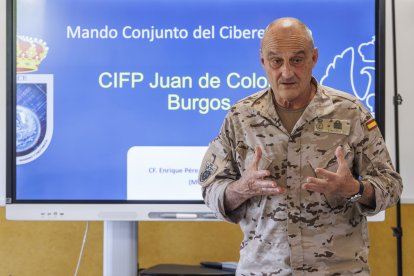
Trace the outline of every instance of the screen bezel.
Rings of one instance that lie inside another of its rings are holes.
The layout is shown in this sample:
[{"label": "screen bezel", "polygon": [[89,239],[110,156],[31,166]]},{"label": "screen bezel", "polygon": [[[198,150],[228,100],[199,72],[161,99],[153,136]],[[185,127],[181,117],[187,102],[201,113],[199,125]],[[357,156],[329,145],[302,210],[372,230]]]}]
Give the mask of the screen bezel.
[{"label": "screen bezel", "polygon": [[[16,200],[16,193],[15,189],[16,181],[16,141],[15,124],[16,120],[15,109],[16,98],[14,92],[16,88],[16,49],[16,0],[11,0],[6,2],[6,92],[7,96],[6,101],[6,154],[7,158],[6,169],[6,200],[9,217],[17,219],[36,219],[73,220],[77,217],[81,220],[132,220],[141,220],[145,219],[154,220],[164,220],[164,218],[148,215],[163,212],[187,213],[198,212],[202,215],[192,219],[211,219],[210,215],[206,215],[209,211],[202,200]],[[376,119],[381,132],[385,137],[385,0],[375,0],[375,33],[376,37],[375,50],[375,105]],[[45,217],[44,214],[59,212],[54,210],[62,209],[73,210],[73,214],[79,214],[57,217]],[[93,211],[82,214],[77,212],[88,208]],[[126,216],[118,215],[117,211]],[[116,210],[111,214],[110,209]],[[26,212],[23,216],[20,212]],[[133,210],[131,214],[127,212]],[[19,207],[14,208],[17,204]]]}]

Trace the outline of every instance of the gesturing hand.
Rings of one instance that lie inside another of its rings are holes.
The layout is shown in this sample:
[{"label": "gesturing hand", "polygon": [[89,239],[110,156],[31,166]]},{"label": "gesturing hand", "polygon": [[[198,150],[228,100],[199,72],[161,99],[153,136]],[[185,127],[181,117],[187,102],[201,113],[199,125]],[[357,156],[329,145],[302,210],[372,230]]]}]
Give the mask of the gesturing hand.
[{"label": "gesturing hand", "polygon": [[342,147],[340,146],[336,148],[335,154],[337,159],[338,164],[338,168],[336,172],[332,172],[318,167],[315,171],[319,178],[312,177],[308,177],[307,182],[302,185],[302,188],[314,192],[335,194],[346,198],[350,197],[358,192],[359,188],[359,184],[357,180],[353,176],[344,157],[344,153]]},{"label": "gesturing hand", "polygon": [[236,181],[229,184],[226,190],[225,197],[225,203],[226,209],[233,210],[243,203],[247,199],[257,195],[277,195],[285,192],[286,188],[278,186],[274,180],[264,179],[271,174],[268,170],[259,170],[259,163],[262,157],[262,150],[258,145],[255,150],[255,156],[253,161],[249,164],[239,180]]}]

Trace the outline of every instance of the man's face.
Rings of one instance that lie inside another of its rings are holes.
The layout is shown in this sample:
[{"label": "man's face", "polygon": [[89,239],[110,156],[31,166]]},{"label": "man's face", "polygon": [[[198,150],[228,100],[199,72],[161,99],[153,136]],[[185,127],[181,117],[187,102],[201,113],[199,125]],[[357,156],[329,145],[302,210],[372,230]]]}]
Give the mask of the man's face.
[{"label": "man's face", "polygon": [[290,102],[300,101],[310,90],[310,85],[312,74],[312,70],[317,61],[318,55],[317,49],[313,49],[308,37],[301,32],[294,30],[285,29],[276,31],[269,30],[263,42],[261,52],[261,62],[267,76],[268,80],[277,100],[281,99]]}]

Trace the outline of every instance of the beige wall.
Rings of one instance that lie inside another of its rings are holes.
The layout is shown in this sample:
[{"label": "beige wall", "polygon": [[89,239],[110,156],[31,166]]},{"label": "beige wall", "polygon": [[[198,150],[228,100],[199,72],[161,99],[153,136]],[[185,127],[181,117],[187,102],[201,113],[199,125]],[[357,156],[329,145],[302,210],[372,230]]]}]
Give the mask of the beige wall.
[{"label": "beige wall", "polygon": [[[0,208],[0,275],[21,276],[29,275],[56,276],[73,275],[75,270],[85,227],[85,222],[24,222],[6,221],[4,217],[4,208]],[[139,222],[139,263],[142,268],[161,263],[196,264],[203,260],[219,261],[238,260],[238,248],[242,237],[238,226],[222,222]],[[371,242],[371,251],[369,260],[373,276],[381,275],[392,276],[397,275],[396,260],[396,240],[392,235],[391,227],[395,227],[395,209],[389,209],[386,214],[386,220],[382,222],[374,222],[369,224],[369,231]],[[90,222],[89,232],[84,251],[84,255],[78,275],[96,276],[102,275],[103,227],[102,222]],[[414,212],[414,205],[404,205],[402,209],[404,234],[403,239],[404,265],[403,269],[404,275],[414,275],[414,220],[411,216]]]}]

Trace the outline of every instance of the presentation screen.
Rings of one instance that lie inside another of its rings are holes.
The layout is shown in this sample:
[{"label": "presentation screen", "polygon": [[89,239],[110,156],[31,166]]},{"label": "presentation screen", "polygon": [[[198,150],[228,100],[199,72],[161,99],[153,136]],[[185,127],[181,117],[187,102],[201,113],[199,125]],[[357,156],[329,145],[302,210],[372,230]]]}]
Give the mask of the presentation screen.
[{"label": "presentation screen", "polygon": [[199,167],[208,143],[217,136],[224,117],[236,101],[269,86],[260,63],[260,42],[267,24],[279,17],[297,17],[309,26],[313,33],[315,45],[319,50],[319,59],[313,74],[319,83],[345,91],[357,97],[376,117],[382,126],[380,98],[383,92],[383,85],[377,80],[384,69],[379,66],[381,38],[377,1],[371,0],[169,0],[15,0],[8,10],[10,42],[8,48],[13,57],[8,68],[14,72],[8,85],[9,159],[9,196],[12,203],[203,203],[198,178]]}]

